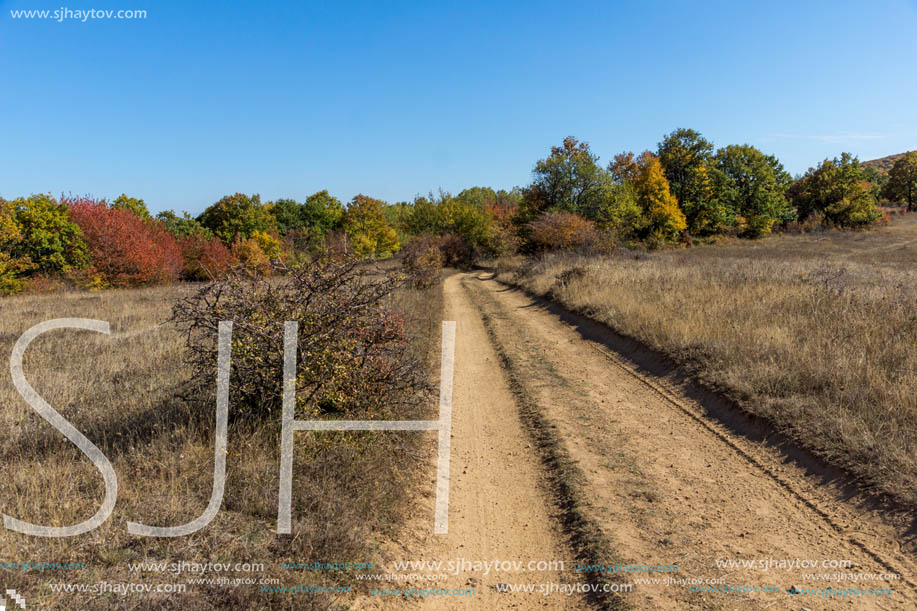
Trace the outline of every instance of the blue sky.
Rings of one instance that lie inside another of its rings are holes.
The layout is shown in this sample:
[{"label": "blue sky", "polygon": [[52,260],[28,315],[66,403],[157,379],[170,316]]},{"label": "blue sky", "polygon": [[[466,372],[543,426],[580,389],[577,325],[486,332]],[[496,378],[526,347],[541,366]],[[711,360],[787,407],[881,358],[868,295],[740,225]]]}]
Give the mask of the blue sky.
[{"label": "blue sky", "polygon": [[[34,192],[89,194],[111,198],[123,192],[146,199],[151,210],[184,209],[196,213],[228,192],[258,192],[265,199],[306,196],[325,187],[345,201],[360,192],[396,202],[440,187],[454,192],[472,184],[509,188],[529,182],[533,163],[568,134],[589,142],[605,163],[618,151],[652,149],[664,134],[679,126],[696,128],[718,145],[747,142],[779,157],[793,174],[846,150],[867,159],[917,148],[917,0],[865,2],[526,2],[195,2],[128,0],[0,0],[0,195],[9,198]],[[11,9],[146,9],[143,20],[12,19]]]}]

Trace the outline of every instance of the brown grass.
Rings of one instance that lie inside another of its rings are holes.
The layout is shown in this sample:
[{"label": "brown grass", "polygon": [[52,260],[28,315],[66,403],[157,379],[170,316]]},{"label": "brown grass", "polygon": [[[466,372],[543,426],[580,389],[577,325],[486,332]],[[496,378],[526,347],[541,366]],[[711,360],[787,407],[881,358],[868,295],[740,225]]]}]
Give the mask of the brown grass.
[{"label": "brown grass", "polygon": [[[366,433],[369,444],[337,443],[345,433],[297,434],[294,469],[293,536],[276,536],[279,454],[279,422],[233,422],[229,432],[226,491],[221,512],[209,526],[193,535],[171,539],[140,538],[126,533],[127,520],[153,525],[179,525],[198,517],[206,506],[212,486],[215,407],[197,411],[175,397],[187,377],[181,366],[183,341],[174,328],[166,323],[174,300],[191,288],[182,287],[22,296],[0,300],[0,354],[9,355],[18,336],[33,325],[52,318],[83,317],[109,321],[111,336],[76,330],[52,331],[33,342],[25,357],[25,374],[37,392],[97,445],[112,462],[119,479],[119,501],[110,519],[94,532],[74,538],[46,539],[22,535],[0,528],[0,562],[84,562],[84,570],[28,571],[0,570],[0,586],[23,592],[31,608],[168,608],[183,609],[334,608],[350,596],[266,594],[256,584],[231,587],[189,585],[184,595],[133,594],[126,596],[51,593],[48,583],[185,583],[188,575],[130,573],[127,564],[139,561],[264,563],[264,574],[229,573],[229,577],[278,578],[281,585],[359,584],[340,573],[280,570],[283,562],[379,562],[378,542],[396,535],[402,516],[405,484],[417,470],[413,457],[425,437],[409,432]],[[14,389],[8,369],[0,378],[0,465],[0,512],[44,525],[67,525],[84,521],[97,510],[104,492],[102,478],[87,458],[31,409]],[[416,349],[427,358],[438,350],[442,297],[439,285],[425,290],[405,290],[391,297],[394,305],[408,314]],[[420,410],[403,419],[430,417]]]},{"label": "brown grass", "polygon": [[917,264],[917,220],[911,215],[870,233],[829,232],[815,235],[782,235],[754,242],[732,241],[694,249],[648,253],[623,252],[603,257],[556,255],[537,261],[504,265],[500,278],[552,298],[666,354],[707,384],[732,396],[748,411],[766,418],[807,448],[850,473],[863,485],[911,506],[917,499]]}]

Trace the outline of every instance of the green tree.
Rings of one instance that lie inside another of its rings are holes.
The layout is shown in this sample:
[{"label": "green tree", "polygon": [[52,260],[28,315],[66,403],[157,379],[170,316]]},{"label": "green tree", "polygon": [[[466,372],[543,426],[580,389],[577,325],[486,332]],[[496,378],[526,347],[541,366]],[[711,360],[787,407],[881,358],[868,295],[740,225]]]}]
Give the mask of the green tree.
[{"label": "green tree", "polygon": [[123,193],[111,203],[111,207],[117,209],[124,209],[133,213],[142,218],[149,218],[150,214],[143,199],[133,198]]},{"label": "green tree", "polygon": [[798,217],[803,220],[816,212],[821,213],[828,223],[842,227],[858,227],[867,225],[880,218],[881,214],[878,209],[873,187],[857,158],[848,153],[842,153],[841,158],[826,159],[814,168],[810,168],[805,175],[793,184],[787,192],[787,197],[796,208]]},{"label": "green tree", "polygon": [[785,193],[792,179],[774,156],[765,154],[751,145],[730,145],[718,150],[715,156],[715,169],[712,173],[715,193],[732,215],[736,214],[736,223],[742,235],[749,237],[757,237],[769,233],[775,223],[792,221],[796,214],[786,200]]},{"label": "green tree", "polygon": [[451,196],[447,193],[441,192],[436,204],[437,210],[436,230],[440,235],[451,234],[457,236],[468,246],[477,251],[488,250],[492,235],[492,219],[489,212],[483,207],[470,198],[459,199]]},{"label": "green tree", "polygon": [[877,201],[882,197],[883,191],[889,180],[889,177],[887,173],[883,172],[871,165],[861,165],[861,167],[867,180],[871,183],[872,190]]},{"label": "green tree", "polygon": [[281,235],[285,235],[292,230],[301,230],[305,226],[303,209],[303,205],[293,199],[282,198],[266,204],[266,207],[273,218],[276,228]]},{"label": "green tree", "polygon": [[155,218],[168,231],[176,237],[185,237],[198,236],[204,239],[208,240],[214,237],[213,233],[202,225],[187,212],[182,212],[181,216],[177,215],[173,210],[166,210],[158,213]]},{"label": "green tree", "polygon": [[286,225],[281,232],[288,234],[288,242],[295,245],[294,249],[313,252],[321,251],[325,247],[326,239],[330,232],[340,229],[344,212],[344,208],[340,201],[329,194],[326,189],[309,196],[303,204],[296,204],[290,200],[283,205],[287,207],[286,220],[278,214],[278,224]]},{"label": "green tree", "polygon": [[384,210],[385,202],[360,194],[353,198],[344,213],[343,226],[356,254],[361,257],[384,258],[393,255],[400,247],[396,231],[387,223]]},{"label": "green tree", "polygon": [[412,235],[419,235],[425,233],[436,233],[438,230],[438,222],[439,214],[437,206],[433,200],[435,199],[431,193],[429,198],[422,196],[416,197],[406,218],[407,232]]},{"label": "green tree", "polygon": [[21,229],[22,239],[11,254],[15,257],[26,257],[35,264],[37,271],[50,274],[64,272],[84,267],[89,261],[88,249],[80,229],[69,217],[67,206],[59,203],[49,195],[40,194],[25,198],[21,198],[12,202],[15,209],[16,220]]},{"label": "green tree", "polygon": [[709,169],[712,163],[714,145],[701,136],[699,132],[691,129],[679,128],[664,137],[663,141],[658,144],[657,153],[672,191],[685,215],[689,232],[695,235],[713,234],[733,223],[733,218],[724,202],[716,197]]},{"label": "green tree", "polygon": [[630,221],[637,236],[661,241],[674,240],[686,227],[685,216],[679,208],[676,199],[672,194],[658,157],[646,150],[638,159],[630,152],[617,155],[609,167],[611,174],[618,183],[630,191],[641,212],[639,216],[631,215]]},{"label": "green tree", "polygon": [[610,180],[608,184],[604,186],[602,197],[593,201],[591,205],[583,210],[580,214],[586,219],[594,222],[597,228],[605,230],[612,230],[623,236],[633,236],[643,214],[634,185],[629,183],[620,184]]},{"label": "green tree", "polygon": [[197,219],[202,225],[214,233],[224,244],[231,245],[235,240],[237,236],[248,238],[256,231],[264,232],[274,230],[274,218],[262,203],[258,194],[250,196],[240,193],[232,195],[227,195],[206,209]]},{"label": "green tree", "polygon": [[406,244],[410,239],[412,234],[409,231],[409,220],[413,210],[413,206],[410,202],[401,201],[393,204],[387,204],[384,208],[384,212],[386,220],[396,231],[401,244]]},{"label": "green tree", "polygon": [[476,186],[464,189],[454,198],[460,201],[480,208],[497,199],[497,194],[492,188]]},{"label": "green tree", "polygon": [[897,160],[889,173],[889,179],[882,192],[882,196],[891,201],[902,201],[907,203],[909,211],[917,211],[917,151],[911,151]]},{"label": "green tree", "polygon": [[529,202],[535,202],[539,210],[529,210],[536,215],[546,210],[571,212],[582,214],[584,210],[595,210],[602,207],[610,179],[607,172],[598,163],[598,157],[592,153],[588,144],[577,140],[569,135],[560,146],[552,147],[550,156],[537,162],[533,172],[534,180],[530,188]]},{"label": "green tree", "polygon": [[594,222],[601,229],[613,229],[623,234],[630,232],[636,219],[641,213],[633,191],[622,183],[616,184],[609,170],[598,165],[598,157],[591,152],[588,144],[579,142],[571,136],[566,138],[561,146],[552,147],[550,156],[535,165],[533,183],[525,190],[512,196],[519,202],[513,222],[525,232],[530,222],[548,211],[574,213]]},{"label": "green tree", "polygon": [[340,229],[344,213],[344,207],[338,199],[330,195],[327,190],[322,190],[311,195],[307,198],[303,206],[303,221],[307,227],[316,228],[324,238],[329,232]]}]

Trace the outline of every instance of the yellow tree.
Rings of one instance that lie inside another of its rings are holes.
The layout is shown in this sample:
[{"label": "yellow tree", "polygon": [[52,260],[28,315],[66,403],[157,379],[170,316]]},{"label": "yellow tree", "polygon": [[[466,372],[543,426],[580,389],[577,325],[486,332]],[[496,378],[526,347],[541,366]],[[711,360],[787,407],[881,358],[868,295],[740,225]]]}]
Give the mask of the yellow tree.
[{"label": "yellow tree", "polygon": [[392,255],[401,248],[396,230],[387,221],[385,214],[385,202],[361,194],[354,197],[348,206],[344,214],[343,221],[344,230],[356,254],[362,257],[384,258]]},{"label": "yellow tree", "polygon": [[15,209],[13,204],[0,198],[0,295],[18,292],[22,288],[23,282],[21,274],[34,268],[28,256],[16,256],[12,253],[22,240],[22,230],[15,217]]},{"label": "yellow tree", "polygon": [[615,180],[622,184],[631,185],[642,212],[635,228],[640,235],[664,241],[675,239],[679,233],[686,228],[686,219],[678,204],[677,200],[671,192],[661,164],[657,156],[646,150],[640,157],[635,157],[633,153],[623,153],[616,156],[609,168]]}]

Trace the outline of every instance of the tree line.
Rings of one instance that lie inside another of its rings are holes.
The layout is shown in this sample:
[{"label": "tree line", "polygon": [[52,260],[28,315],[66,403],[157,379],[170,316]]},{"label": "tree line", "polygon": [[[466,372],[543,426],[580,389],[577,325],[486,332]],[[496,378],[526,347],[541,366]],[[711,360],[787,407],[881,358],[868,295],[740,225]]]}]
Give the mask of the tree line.
[{"label": "tree line", "polygon": [[323,189],[300,201],[285,198],[262,203],[259,195],[238,193],[225,196],[195,217],[169,210],[151,216],[144,201],[124,194],[111,201],[88,197],[36,195],[0,202],[0,295],[64,284],[93,288],[129,286],[218,278],[237,265],[268,275],[278,259],[293,265],[312,259],[335,243],[363,258],[386,258],[402,251],[407,263],[464,264],[480,257],[549,249],[608,250],[619,244],[654,247],[707,240],[720,234],[755,239],[776,230],[833,227],[843,229],[865,228],[884,218],[879,202],[904,202],[912,212],[917,208],[917,151],[901,156],[887,174],[863,164],[849,153],[825,160],[798,177],[789,176],[778,159],[750,145],[729,145],[718,149],[694,129],[678,129],[664,136],[654,151],[620,153],[604,166],[588,144],[569,136],[534,165],[532,183],[508,191],[474,186],[454,195],[442,191],[393,204],[361,194],[345,204]]}]

